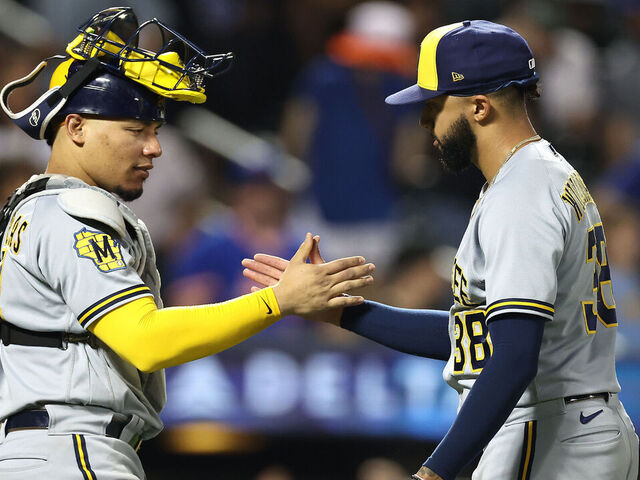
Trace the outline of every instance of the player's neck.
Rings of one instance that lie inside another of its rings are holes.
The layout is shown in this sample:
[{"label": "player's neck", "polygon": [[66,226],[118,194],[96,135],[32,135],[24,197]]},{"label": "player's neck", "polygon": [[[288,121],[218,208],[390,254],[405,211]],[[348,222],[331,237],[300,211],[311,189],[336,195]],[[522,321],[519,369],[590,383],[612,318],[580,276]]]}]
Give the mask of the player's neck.
[{"label": "player's neck", "polygon": [[90,185],[95,185],[95,183],[80,166],[79,162],[75,161],[75,157],[77,153],[70,149],[62,142],[55,141],[52,150],[45,172],[47,174],[59,174],[66,175],[78,178]]},{"label": "player's neck", "polygon": [[478,166],[489,184],[505,162],[520,149],[532,141],[537,140],[536,136],[536,132],[527,117],[526,119],[505,125],[492,125],[480,135],[477,135],[478,153]]}]

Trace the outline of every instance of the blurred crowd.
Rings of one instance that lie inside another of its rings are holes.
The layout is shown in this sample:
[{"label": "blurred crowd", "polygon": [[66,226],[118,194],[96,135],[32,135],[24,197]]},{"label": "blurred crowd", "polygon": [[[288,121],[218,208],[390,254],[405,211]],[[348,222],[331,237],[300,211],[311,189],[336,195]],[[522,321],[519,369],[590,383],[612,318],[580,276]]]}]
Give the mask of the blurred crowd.
[{"label": "blurred crowd", "polygon": [[[241,260],[259,251],[289,257],[308,230],[321,236],[322,254],[328,259],[346,255],[362,255],[377,265],[376,285],[364,293],[369,298],[409,308],[448,308],[451,302],[450,273],[454,253],[484,179],[475,169],[458,176],[445,175],[435,159],[429,134],[418,126],[420,107],[393,108],[384,104],[385,96],[415,82],[418,43],[429,30],[444,24],[475,18],[497,21],[513,27],[529,41],[542,82],[542,98],[528,106],[537,131],[580,171],[599,206],[606,231],[619,326],[619,358],[640,359],[640,61],[640,3],[636,0],[478,0],[459,2],[439,0],[376,1],[330,0],[141,0],[130,2],[141,20],[157,16],[210,53],[234,51],[238,58],[231,72],[208,83],[205,110],[213,121],[189,122],[197,107],[173,105],[169,122],[159,133],[164,152],[145,187],[145,195],[131,205],[149,226],[159,254],[167,305],[222,301],[249,291],[250,285],[242,275]],[[44,57],[62,52],[81,22],[111,2],[72,0],[0,0],[0,84],[25,75]],[[48,146],[30,139],[1,114],[0,119],[0,194],[4,199],[18,185],[47,164]],[[272,330],[286,334],[310,327],[338,342],[336,330],[290,318]],[[48,86],[40,84],[31,98],[10,98],[15,111],[28,105]],[[239,126],[241,134],[215,135],[220,120]],[[257,477],[261,480],[293,478],[276,466]],[[377,477],[362,473],[358,479],[394,479],[393,474]]]}]

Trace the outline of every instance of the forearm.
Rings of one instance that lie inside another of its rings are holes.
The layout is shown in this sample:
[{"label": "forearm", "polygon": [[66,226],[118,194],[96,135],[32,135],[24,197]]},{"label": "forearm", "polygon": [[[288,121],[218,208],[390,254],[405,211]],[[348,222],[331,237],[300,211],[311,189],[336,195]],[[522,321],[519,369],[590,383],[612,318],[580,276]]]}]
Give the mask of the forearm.
[{"label": "forearm", "polygon": [[215,304],[158,309],[152,299],[148,297],[133,301],[107,314],[88,328],[119,355],[142,371],[149,372],[183,363],[217,353],[242,341],[271,325],[281,317],[277,302],[271,288],[250,294],[229,301]]},{"label": "forearm", "polygon": [[361,305],[345,309],[341,320],[341,326],[371,340],[402,352],[424,357],[443,360],[448,360],[450,353],[450,342],[448,332],[448,324],[449,316],[448,311],[407,309],[393,307],[375,302],[367,301]]},{"label": "forearm", "polygon": [[544,321],[537,319],[508,319],[492,321],[489,327],[495,351],[476,381],[450,430],[429,459],[424,464],[439,475],[445,480],[453,480],[460,470],[482,450],[504,423],[525,389],[535,376],[544,325]]}]

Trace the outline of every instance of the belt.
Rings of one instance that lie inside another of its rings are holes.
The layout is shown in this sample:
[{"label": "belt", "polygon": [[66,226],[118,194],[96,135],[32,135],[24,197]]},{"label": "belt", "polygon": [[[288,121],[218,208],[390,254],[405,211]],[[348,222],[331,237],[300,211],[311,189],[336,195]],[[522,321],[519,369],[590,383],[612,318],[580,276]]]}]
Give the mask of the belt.
[{"label": "belt", "polygon": [[89,332],[77,334],[66,332],[43,332],[27,330],[16,326],[0,318],[0,339],[5,346],[13,344],[28,346],[36,346],[56,348],[66,350],[69,343],[86,343],[93,348],[97,348],[97,337]]},{"label": "belt", "polygon": [[[12,415],[7,418],[5,428],[5,434],[15,431],[39,429],[48,429],[49,425],[49,416],[47,410],[25,410]],[[107,437],[120,438],[122,432],[131,419],[121,420],[112,419],[105,429],[105,434]],[[137,451],[140,447],[142,440],[141,435],[135,434],[127,443]]]},{"label": "belt", "polygon": [[600,392],[598,393],[587,394],[581,395],[569,396],[564,398],[565,405],[568,404],[584,400],[598,398],[604,399],[607,402],[612,394],[609,392]]}]

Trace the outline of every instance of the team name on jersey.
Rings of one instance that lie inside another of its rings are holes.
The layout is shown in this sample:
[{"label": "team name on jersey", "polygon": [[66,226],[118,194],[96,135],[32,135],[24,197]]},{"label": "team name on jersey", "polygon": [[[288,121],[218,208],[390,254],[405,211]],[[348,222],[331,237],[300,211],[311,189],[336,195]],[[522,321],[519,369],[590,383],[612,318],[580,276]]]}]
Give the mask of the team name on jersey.
[{"label": "team name on jersey", "polygon": [[468,282],[461,266],[457,262],[457,257],[453,263],[451,285],[454,298],[460,305],[467,306],[473,306],[473,305],[468,294]]},{"label": "team name on jersey", "polygon": [[15,254],[19,253],[22,242],[22,235],[28,226],[28,221],[24,219],[22,215],[19,215],[13,219],[7,231],[6,242],[6,247]]},{"label": "team name on jersey", "polygon": [[578,173],[574,171],[569,177],[564,186],[563,192],[561,196],[562,200],[570,205],[576,215],[578,221],[579,223],[582,219],[588,203],[595,203],[584,182]]}]

